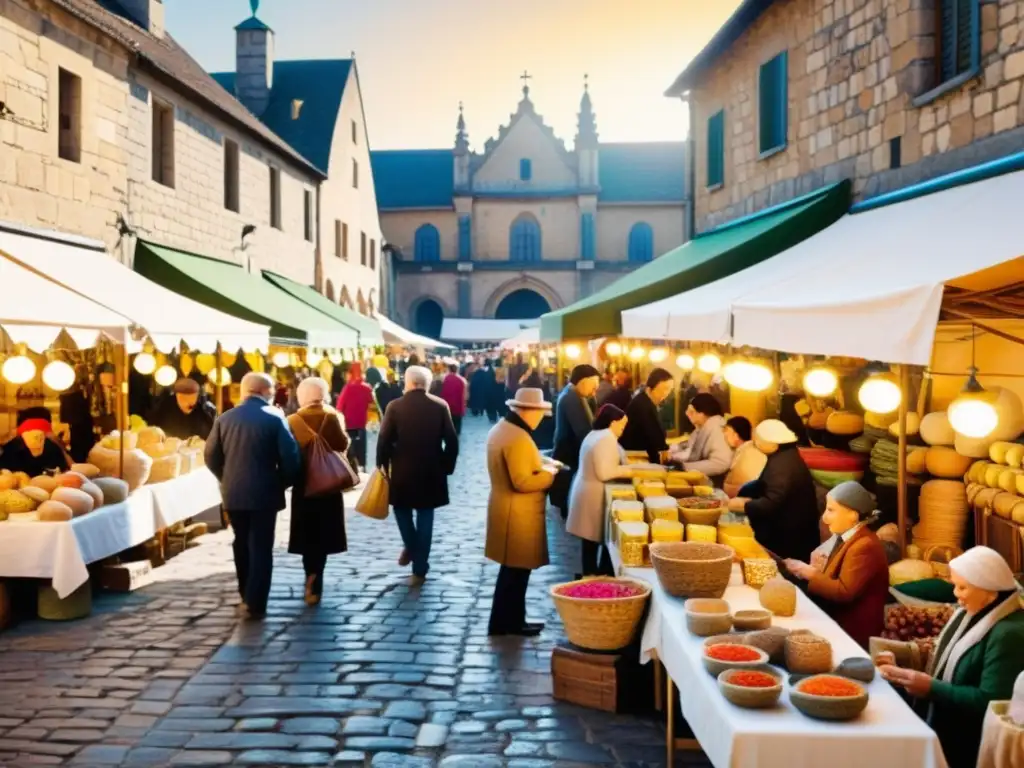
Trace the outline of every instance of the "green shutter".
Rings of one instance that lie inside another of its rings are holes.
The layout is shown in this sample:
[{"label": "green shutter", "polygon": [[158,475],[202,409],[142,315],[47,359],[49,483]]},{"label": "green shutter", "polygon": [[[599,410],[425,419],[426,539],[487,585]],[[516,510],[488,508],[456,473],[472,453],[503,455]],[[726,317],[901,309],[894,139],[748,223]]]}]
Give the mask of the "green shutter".
[{"label": "green shutter", "polygon": [[724,184],[724,145],[725,141],[724,130],[724,109],[720,111],[708,119],[707,132],[707,186],[711,188]]},{"label": "green shutter", "polygon": [[979,32],[979,15],[978,0],[940,0],[939,22],[940,26],[939,43],[939,78],[940,83],[950,80],[976,67]]},{"label": "green shutter", "polygon": [[787,144],[788,122],[788,54],[784,51],[761,66],[759,73],[759,151],[763,154],[783,147]]}]

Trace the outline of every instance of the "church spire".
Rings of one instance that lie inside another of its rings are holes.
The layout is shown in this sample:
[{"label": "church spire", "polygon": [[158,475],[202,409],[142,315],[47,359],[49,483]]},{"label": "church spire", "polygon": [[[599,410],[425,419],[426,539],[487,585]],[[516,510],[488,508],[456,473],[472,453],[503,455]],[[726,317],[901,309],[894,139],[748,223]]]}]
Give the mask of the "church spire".
[{"label": "church spire", "polygon": [[459,101],[459,114],[457,122],[457,132],[455,142],[455,148],[456,154],[466,154],[469,150],[468,137],[464,115],[463,103]]},{"label": "church spire", "polygon": [[584,74],[584,93],[581,100],[578,116],[578,129],[575,143],[577,148],[596,148],[598,143],[598,137],[596,125],[596,117],[593,111],[592,103],[589,93],[588,75]]}]

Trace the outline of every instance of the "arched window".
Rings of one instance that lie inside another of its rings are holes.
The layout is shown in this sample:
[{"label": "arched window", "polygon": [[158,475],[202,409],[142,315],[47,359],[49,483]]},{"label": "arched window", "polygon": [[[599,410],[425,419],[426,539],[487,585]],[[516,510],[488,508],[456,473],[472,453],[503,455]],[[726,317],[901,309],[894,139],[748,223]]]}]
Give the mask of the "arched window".
[{"label": "arched window", "polygon": [[521,214],[513,223],[510,230],[510,261],[540,261],[542,257],[541,229],[536,219],[530,214]]},{"label": "arched window", "polygon": [[335,299],[335,292],[334,287],[332,281],[328,279],[326,282],[325,294],[326,298],[333,302]]},{"label": "arched window", "polygon": [[652,261],[653,256],[653,231],[651,226],[645,222],[638,222],[630,230],[628,242],[628,261],[640,263]]},{"label": "arched window", "polygon": [[440,260],[440,238],[438,230],[432,224],[424,224],[417,229],[415,234],[414,257],[415,261],[424,262],[435,262]]},{"label": "arched window", "polygon": [[357,292],[357,311],[362,315],[367,315],[367,305],[363,295],[361,289]]},{"label": "arched window", "polygon": [[342,286],[340,290],[338,301],[341,305],[349,309],[353,309],[353,304],[347,286]]}]

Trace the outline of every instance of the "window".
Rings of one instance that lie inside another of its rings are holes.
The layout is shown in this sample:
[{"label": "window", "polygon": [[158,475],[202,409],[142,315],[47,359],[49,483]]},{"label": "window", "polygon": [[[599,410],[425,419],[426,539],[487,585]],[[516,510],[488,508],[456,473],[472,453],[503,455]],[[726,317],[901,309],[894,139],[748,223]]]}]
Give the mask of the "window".
[{"label": "window", "polygon": [[890,152],[890,169],[899,169],[901,166],[901,137],[898,136],[891,139],[889,144]]},{"label": "window", "polygon": [[724,110],[721,110],[708,119],[707,132],[707,188],[712,189],[724,186],[724,145],[725,137]]},{"label": "window", "polygon": [[369,252],[369,265],[371,270],[376,270],[376,243],[375,239],[370,239]]},{"label": "window", "polygon": [[59,69],[58,88],[58,102],[59,124],[58,142],[59,158],[77,163],[81,160],[81,79],[74,74],[63,69]]},{"label": "window", "polygon": [[240,212],[239,187],[239,145],[231,140],[225,138],[224,149],[224,208],[236,212]]},{"label": "window", "polygon": [[637,222],[630,230],[628,242],[628,261],[635,263],[645,263],[653,260],[653,229],[647,222]]},{"label": "window", "polygon": [[342,259],[347,261],[349,258],[349,232],[347,223],[342,223],[341,231],[342,239],[342,248],[341,246]]},{"label": "window", "polygon": [[937,6],[939,35],[937,35],[938,49],[937,56],[938,84],[945,83],[959,76],[976,69],[978,65],[978,0],[939,0]]},{"label": "window", "polygon": [[368,244],[367,240],[367,236],[365,232],[361,232],[361,249],[360,253],[361,257],[361,266],[367,266],[368,262],[367,256],[368,252],[367,246]]},{"label": "window", "polygon": [[359,168],[358,163],[354,158],[352,161],[352,184],[353,188],[358,188],[359,184]]},{"label": "window", "polygon": [[342,222],[339,220],[335,220],[334,225],[334,236],[335,240],[334,249],[334,254],[337,259],[342,257],[343,240],[342,237]]},{"label": "window", "polygon": [[781,150],[786,146],[788,126],[788,54],[784,51],[761,66],[759,74],[759,150],[762,156]]},{"label": "window", "polygon": [[278,168],[270,167],[270,181],[269,185],[270,201],[270,222],[271,226],[277,229],[282,230],[281,211],[280,171]]},{"label": "window", "polygon": [[312,192],[308,190],[304,190],[303,194],[304,208],[304,237],[306,241],[313,242],[314,238],[313,201],[313,196]]},{"label": "window", "polygon": [[352,119],[351,124],[351,139],[353,144],[358,144],[358,126],[356,121]]},{"label": "window", "polygon": [[523,214],[513,222],[510,231],[510,260],[515,261],[526,261],[533,262],[541,260],[541,231],[538,221],[530,214]]},{"label": "window", "polygon": [[174,114],[173,107],[159,102],[154,99],[152,106],[152,180],[169,187],[174,187]]},{"label": "window", "polygon": [[520,160],[520,180],[525,181],[530,181],[532,177],[532,160],[524,158]]},{"label": "window", "polygon": [[414,260],[420,262],[435,262],[440,260],[440,239],[438,230],[432,224],[424,224],[417,229],[415,234],[414,251]]}]

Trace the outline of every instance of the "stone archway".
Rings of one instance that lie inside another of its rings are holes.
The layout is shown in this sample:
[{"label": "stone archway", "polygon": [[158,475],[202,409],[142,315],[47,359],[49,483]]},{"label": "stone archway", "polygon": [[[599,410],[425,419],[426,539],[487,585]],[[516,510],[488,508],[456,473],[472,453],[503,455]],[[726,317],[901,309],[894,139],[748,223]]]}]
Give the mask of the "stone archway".
[{"label": "stone archway", "polygon": [[494,315],[496,319],[535,319],[551,310],[550,304],[537,292],[529,288],[520,288],[506,295],[499,303],[495,310]]},{"label": "stone archway", "polygon": [[338,299],[339,304],[349,309],[353,309],[353,303],[349,292],[347,286],[342,286],[340,292]]},{"label": "stone archway", "polygon": [[[553,289],[545,283],[535,278],[524,276],[508,281],[493,292],[484,307],[484,317],[495,318],[498,307],[506,297],[518,291],[525,290],[536,294],[547,303],[549,310],[561,309],[566,304]],[[524,318],[510,318],[514,319],[526,319]]]},{"label": "stone archway", "polygon": [[438,302],[432,299],[425,299],[418,304],[412,316],[413,324],[413,330],[417,333],[432,338],[439,338],[444,320],[444,310]]}]

